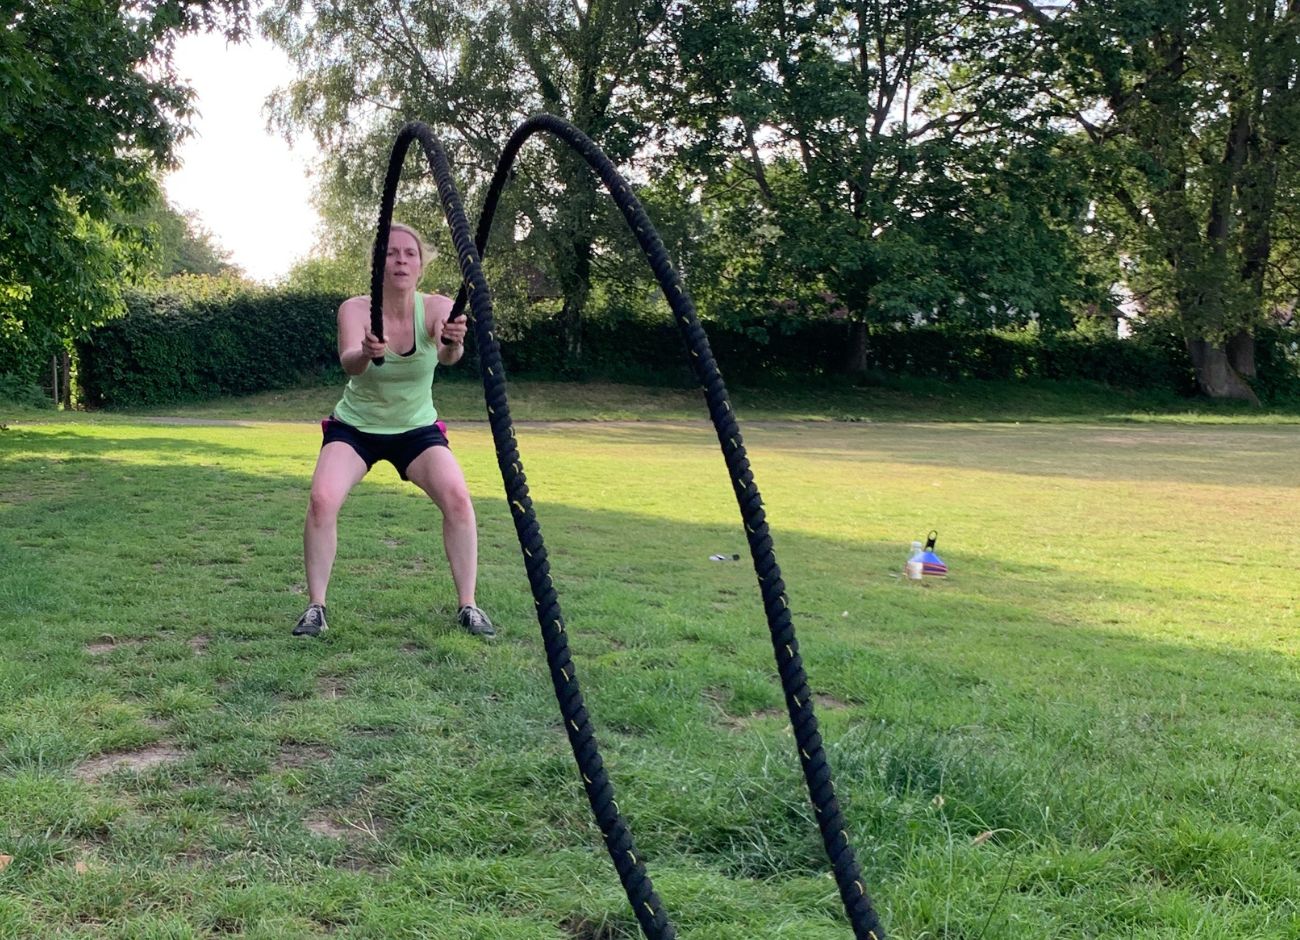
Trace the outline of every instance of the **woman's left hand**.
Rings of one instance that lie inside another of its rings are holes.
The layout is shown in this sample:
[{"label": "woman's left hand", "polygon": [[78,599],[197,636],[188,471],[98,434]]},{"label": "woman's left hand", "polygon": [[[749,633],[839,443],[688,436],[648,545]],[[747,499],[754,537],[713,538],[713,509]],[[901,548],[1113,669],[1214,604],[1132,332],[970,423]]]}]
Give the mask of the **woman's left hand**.
[{"label": "woman's left hand", "polygon": [[462,316],[457,319],[445,321],[442,327],[442,339],[444,343],[458,346],[463,345],[467,329],[466,317]]}]

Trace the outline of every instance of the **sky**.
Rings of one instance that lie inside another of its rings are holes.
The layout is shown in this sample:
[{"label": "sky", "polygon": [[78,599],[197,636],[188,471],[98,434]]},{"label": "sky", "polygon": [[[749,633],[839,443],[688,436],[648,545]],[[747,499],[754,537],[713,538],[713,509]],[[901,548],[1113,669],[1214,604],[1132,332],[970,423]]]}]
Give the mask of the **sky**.
[{"label": "sky", "polygon": [[198,115],[191,122],[195,132],[178,150],[181,167],[163,181],[170,201],[180,210],[193,210],[220,246],[231,252],[231,260],[257,281],[270,282],[287,273],[294,261],[309,255],[314,244],[318,217],[311,203],[313,145],[304,140],[292,148],[280,136],[267,132],[264,103],[269,93],[292,77],[292,67],[284,53],[259,36],[239,45],[228,45],[222,36],[201,34],[186,37],[177,43],[176,68],[196,91]]}]

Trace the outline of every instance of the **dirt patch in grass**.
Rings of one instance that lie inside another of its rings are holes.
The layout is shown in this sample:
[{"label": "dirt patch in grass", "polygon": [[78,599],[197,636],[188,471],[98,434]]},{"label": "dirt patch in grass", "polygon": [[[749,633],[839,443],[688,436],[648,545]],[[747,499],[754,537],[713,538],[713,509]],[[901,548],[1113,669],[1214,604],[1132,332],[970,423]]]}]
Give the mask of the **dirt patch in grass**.
[{"label": "dirt patch in grass", "polygon": [[360,854],[361,849],[379,844],[389,825],[385,818],[375,816],[367,812],[357,813],[334,813],[316,812],[304,819],[304,827],[310,832],[322,838],[342,840],[348,844],[351,851],[341,862],[344,867],[354,870],[377,871],[378,867]]},{"label": "dirt patch in grass", "polygon": [[322,676],[317,679],[317,692],[320,697],[333,700],[345,697],[347,693],[346,679],[336,676]]},{"label": "dirt patch in grass", "polygon": [[74,776],[85,782],[94,782],[118,770],[126,769],[138,773],[165,764],[178,762],[186,757],[185,753],[165,743],[160,743],[136,750],[111,752],[85,761],[74,770]]},{"label": "dirt patch in grass", "polygon": [[318,745],[294,744],[286,744],[281,746],[280,752],[273,764],[273,769],[277,772],[286,770],[303,768],[328,761],[333,755],[328,748]]},{"label": "dirt patch in grass", "polygon": [[311,832],[319,836],[336,839],[347,839],[353,835],[352,830],[344,827],[336,820],[323,816],[313,816],[304,821],[304,826]]},{"label": "dirt patch in grass", "polygon": [[189,646],[192,651],[195,655],[200,656],[205,655],[210,644],[210,638],[205,635],[199,635],[190,639]]},{"label": "dirt patch in grass", "polygon": [[136,638],[118,638],[110,634],[102,634],[83,648],[90,656],[98,656],[106,654],[120,647],[127,647],[137,645],[142,641]]}]

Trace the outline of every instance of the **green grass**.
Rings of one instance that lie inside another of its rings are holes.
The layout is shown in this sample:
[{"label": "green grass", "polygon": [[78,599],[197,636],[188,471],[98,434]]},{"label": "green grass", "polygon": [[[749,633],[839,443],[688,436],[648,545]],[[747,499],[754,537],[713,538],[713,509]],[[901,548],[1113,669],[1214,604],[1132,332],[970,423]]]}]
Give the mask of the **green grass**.
[{"label": "green grass", "polygon": [[[859,387],[834,383],[794,383],[774,388],[731,387],[730,394],[740,414],[751,420],[841,421],[846,422],[933,421],[1028,421],[1147,422],[1300,423],[1300,404],[1290,403],[1259,409],[1240,403],[1183,398],[1169,393],[1116,389],[1096,383],[1037,381],[1006,382],[973,380],[951,383],[901,377],[882,385]],[[509,388],[512,417],[526,421],[708,420],[702,395],[697,389],[640,386],[607,382],[569,383],[512,378]],[[132,415],[238,420],[316,420],[328,414],[339,398],[341,381],[249,396],[132,410]],[[482,388],[477,378],[461,369],[440,377],[436,388],[439,407],[458,420],[486,420]],[[33,420],[57,420],[54,413],[10,408],[0,412]]]},{"label": "green grass", "polygon": [[[382,466],[345,506],[326,639],[292,643],[287,631],[303,605],[299,535],[325,391],[187,411],[189,418],[247,418],[268,410],[283,422],[227,425],[159,423],[159,415],[53,415],[0,432],[0,855],[0,938],[414,937],[564,940],[638,936],[588,810],[555,708],[527,585],[485,423],[455,423],[452,440],[477,496],[482,542],[481,601],[504,631],[493,646],[457,633],[436,510]],[[1300,789],[1295,785],[1300,691],[1294,428],[1242,421],[1083,422],[944,423],[942,407],[897,423],[786,422],[787,417],[835,418],[828,408],[735,395],[767,507],[850,836],[892,938],[1293,938],[1300,935]],[[684,400],[647,403],[640,423],[524,424],[517,433],[584,688],[619,799],[666,907],[686,940],[850,937],[803,792],[751,569],[707,556],[745,549],[716,441]],[[631,418],[632,398],[601,406],[603,389],[537,385],[516,412],[537,419],[589,411]],[[934,527],[952,578],[915,585],[899,578],[906,544]],[[443,408],[454,422],[475,387],[447,382]],[[146,766],[111,769],[128,756]]]}]

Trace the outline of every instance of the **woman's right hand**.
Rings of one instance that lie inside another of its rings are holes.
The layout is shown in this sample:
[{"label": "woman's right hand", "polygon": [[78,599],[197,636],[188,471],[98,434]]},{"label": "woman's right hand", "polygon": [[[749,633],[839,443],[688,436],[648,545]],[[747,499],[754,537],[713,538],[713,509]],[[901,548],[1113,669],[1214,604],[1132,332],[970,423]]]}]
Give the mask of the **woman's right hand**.
[{"label": "woman's right hand", "polygon": [[368,358],[373,359],[385,356],[387,351],[387,346],[385,341],[377,338],[369,328],[365,332],[362,344],[363,351]]}]

